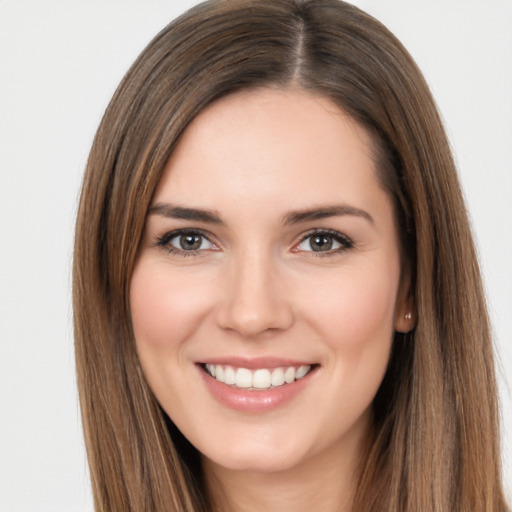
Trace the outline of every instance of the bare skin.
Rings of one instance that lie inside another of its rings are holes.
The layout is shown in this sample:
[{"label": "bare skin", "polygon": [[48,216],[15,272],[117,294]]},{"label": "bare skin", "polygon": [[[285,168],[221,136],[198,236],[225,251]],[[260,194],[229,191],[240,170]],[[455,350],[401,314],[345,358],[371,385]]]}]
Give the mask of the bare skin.
[{"label": "bare skin", "polygon": [[[377,179],[370,136],[329,100],[302,91],[265,89],[224,97],[201,113],[189,126],[168,163],[155,194],[131,285],[131,308],[139,358],[153,393],[169,416],[202,455],[207,484],[214,499],[221,498],[216,510],[284,512],[349,512],[369,430],[371,404],[384,375],[395,330],[406,331],[409,327],[408,283],[402,277],[398,238],[391,200]],[[304,366],[305,377],[262,389],[223,381],[223,373],[272,376],[282,368],[295,374]]]}]

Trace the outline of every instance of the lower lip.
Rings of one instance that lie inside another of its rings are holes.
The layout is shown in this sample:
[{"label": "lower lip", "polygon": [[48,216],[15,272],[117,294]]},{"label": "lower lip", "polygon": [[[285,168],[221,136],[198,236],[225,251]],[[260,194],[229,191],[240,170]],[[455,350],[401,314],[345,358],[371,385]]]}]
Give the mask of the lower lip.
[{"label": "lower lip", "polygon": [[228,408],[243,412],[254,413],[264,412],[272,410],[284,405],[298,395],[308,384],[312,375],[316,372],[316,367],[312,370],[304,377],[291,383],[282,385],[272,389],[264,390],[249,390],[230,386],[220,382],[211,376],[200,366],[198,367],[207,388],[217,401]]}]

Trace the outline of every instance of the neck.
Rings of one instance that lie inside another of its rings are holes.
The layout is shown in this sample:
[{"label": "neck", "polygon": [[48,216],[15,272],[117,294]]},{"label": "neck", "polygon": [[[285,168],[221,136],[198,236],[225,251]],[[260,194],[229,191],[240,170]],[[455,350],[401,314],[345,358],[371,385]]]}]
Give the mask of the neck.
[{"label": "neck", "polygon": [[310,512],[315,509],[324,512],[352,512],[352,506],[361,469],[361,462],[366,446],[365,439],[359,439],[354,443],[333,447],[321,453],[313,455],[296,466],[285,470],[262,472],[233,470],[223,467],[208,459],[203,459],[203,467],[206,485],[212,506],[213,512],[278,512]]}]

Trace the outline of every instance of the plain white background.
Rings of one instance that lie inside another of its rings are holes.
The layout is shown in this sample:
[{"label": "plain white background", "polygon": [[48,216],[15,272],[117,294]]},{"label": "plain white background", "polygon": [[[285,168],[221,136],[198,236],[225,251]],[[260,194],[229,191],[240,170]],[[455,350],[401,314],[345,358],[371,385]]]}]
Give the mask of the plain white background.
[{"label": "plain white background", "polygon": [[[73,225],[80,180],[92,139],[104,109],[123,74],[148,41],[176,15],[197,2],[182,0],[74,0],[0,0],[0,512],[78,512],[93,511],[81,432],[74,375],[70,294],[70,267]],[[509,496],[512,489],[512,411],[510,386],[504,376],[512,374],[512,204],[512,0],[370,0],[353,1],[385,23],[402,41],[423,69],[436,97],[454,149],[479,248],[500,357],[500,384],[503,404],[505,475]]]}]

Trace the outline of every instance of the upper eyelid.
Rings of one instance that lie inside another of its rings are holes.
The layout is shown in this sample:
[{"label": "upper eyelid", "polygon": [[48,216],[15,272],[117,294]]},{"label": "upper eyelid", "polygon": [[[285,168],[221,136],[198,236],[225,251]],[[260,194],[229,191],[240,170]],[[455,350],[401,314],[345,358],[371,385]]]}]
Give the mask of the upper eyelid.
[{"label": "upper eyelid", "polygon": [[[298,242],[293,245],[291,251],[303,257],[311,258],[312,257],[316,258],[321,257],[333,257],[344,253],[354,248],[355,244],[352,238],[336,230],[328,229],[320,229],[316,228],[301,236]],[[321,235],[323,234],[332,237],[342,246],[340,247],[324,251],[302,250],[298,247],[309,238],[315,235]]]},{"label": "upper eyelid", "polygon": [[162,235],[158,237],[160,238],[167,237],[172,238],[179,235],[191,233],[192,234],[198,234],[203,236],[208,239],[215,238],[213,234],[206,230],[199,228],[178,228],[171,230],[167,231]]},{"label": "upper eyelid", "polygon": [[311,230],[301,235],[300,234],[300,238],[299,243],[314,235],[319,235],[324,234],[342,239],[342,240],[351,244],[355,244],[352,238],[345,234],[336,230],[330,229],[315,228]]},{"label": "upper eyelid", "polygon": [[200,235],[207,239],[210,243],[214,245],[218,245],[219,244],[215,241],[215,237],[209,232],[202,229],[194,228],[179,228],[172,230],[168,231],[161,235],[157,235],[155,238],[157,245],[167,245],[172,239],[176,237],[187,233]]}]

